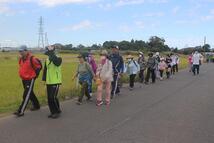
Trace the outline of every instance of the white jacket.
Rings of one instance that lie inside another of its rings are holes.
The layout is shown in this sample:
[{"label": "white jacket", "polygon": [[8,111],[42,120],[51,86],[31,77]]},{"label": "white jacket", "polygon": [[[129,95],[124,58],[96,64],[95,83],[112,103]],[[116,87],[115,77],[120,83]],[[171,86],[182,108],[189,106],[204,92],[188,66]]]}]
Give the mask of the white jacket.
[{"label": "white jacket", "polygon": [[192,62],[193,60],[193,65],[200,65],[200,61],[202,57],[203,56],[199,53],[195,53],[194,55],[193,53]]}]

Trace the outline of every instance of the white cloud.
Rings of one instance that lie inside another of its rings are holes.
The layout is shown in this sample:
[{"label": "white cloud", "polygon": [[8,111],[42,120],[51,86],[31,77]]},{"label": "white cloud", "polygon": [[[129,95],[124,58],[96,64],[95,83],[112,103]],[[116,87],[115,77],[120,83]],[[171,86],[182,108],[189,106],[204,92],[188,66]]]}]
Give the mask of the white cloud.
[{"label": "white cloud", "polygon": [[144,14],[144,16],[149,17],[160,17],[164,16],[164,13],[162,12],[157,12],[155,13],[148,13]]},{"label": "white cloud", "polygon": [[135,23],[138,28],[143,29],[145,28],[145,25],[143,21],[136,21]]},{"label": "white cloud", "polygon": [[59,5],[77,3],[84,3],[82,4],[86,3],[90,3],[98,1],[96,0],[39,0],[38,3],[38,4],[46,6],[51,7]]},{"label": "white cloud", "polygon": [[0,4],[4,4],[19,3],[36,3],[36,4],[48,7],[53,7],[58,5],[69,4],[82,3],[82,4],[95,2],[99,0],[0,0]]},{"label": "white cloud", "polygon": [[126,32],[131,32],[132,31],[130,26],[126,25],[121,25],[119,28],[120,31],[124,32],[128,33]]},{"label": "white cloud", "polygon": [[145,2],[145,0],[120,0],[114,5],[119,6],[132,5],[141,4]]},{"label": "white cloud", "polygon": [[214,20],[214,9],[211,9],[208,15],[204,16],[201,17],[202,22],[203,21],[207,21]]},{"label": "white cloud", "polygon": [[93,26],[92,22],[88,20],[85,20],[77,24],[71,25],[65,28],[63,28],[63,31],[78,31],[84,29],[89,29],[93,27]]},{"label": "white cloud", "polygon": [[99,8],[106,10],[108,10],[112,8],[114,6],[110,3],[105,3],[107,4],[99,4]]}]

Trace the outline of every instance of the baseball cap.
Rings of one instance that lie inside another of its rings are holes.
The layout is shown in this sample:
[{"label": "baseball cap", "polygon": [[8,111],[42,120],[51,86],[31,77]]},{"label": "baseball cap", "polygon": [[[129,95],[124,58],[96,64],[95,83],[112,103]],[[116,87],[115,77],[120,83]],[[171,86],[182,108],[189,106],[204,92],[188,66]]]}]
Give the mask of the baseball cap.
[{"label": "baseball cap", "polygon": [[19,47],[19,52],[27,51],[27,46],[25,45],[23,45]]}]

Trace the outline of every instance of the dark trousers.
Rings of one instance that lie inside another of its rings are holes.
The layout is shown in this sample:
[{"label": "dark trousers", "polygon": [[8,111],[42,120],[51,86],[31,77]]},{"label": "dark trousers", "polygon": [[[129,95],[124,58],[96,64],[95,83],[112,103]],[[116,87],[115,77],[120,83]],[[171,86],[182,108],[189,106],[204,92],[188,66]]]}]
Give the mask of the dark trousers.
[{"label": "dark trousers", "polygon": [[171,70],[171,74],[175,74],[176,70],[176,65],[173,65]]},{"label": "dark trousers", "polygon": [[144,70],[140,70],[139,76],[141,84],[142,83],[144,82]]},{"label": "dark trousers", "polygon": [[59,112],[61,112],[60,107],[59,101],[57,97],[59,89],[59,86],[61,86],[57,84],[55,85],[47,85],[47,91],[48,103],[51,114],[61,113]]},{"label": "dark trousers", "polygon": [[193,65],[193,74],[195,75],[196,74],[196,70],[197,70],[197,74],[199,74],[200,66],[198,65]]},{"label": "dark trousers", "polygon": [[82,102],[84,95],[89,99],[90,99],[90,96],[88,88],[89,87],[87,82],[85,81],[81,82],[80,83],[81,87],[81,91],[78,101],[81,102]]},{"label": "dark trousers", "polygon": [[159,70],[160,74],[160,77],[163,78],[163,74],[164,70]]},{"label": "dark trousers", "polygon": [[31,79],[33,80],[24,80],[22,81],[24,90],[23,96],[23,100],[18,110],[19,113],[24,113],[25,110],[28,104],[29,100],[31,101],[33,106],[35,107],[33,108],[40,108],[40,105],[38,100],[35,95],[33,90],[35,81],[35,79]]},{"label": "dark trousers", "polygon": [[119,84],[118,86],[119,77],[119,73],[115,73],[113,76],[112,88],[111,95],[113,96],[118,93],[120,93]]},{"label": "dark trousers", "polygon": [[129,84],[130,82],[130,87],[133,88],[134,86],[136,74],[132,74],[131,76],[130,74],[130,79]]},{"label": "dark trousers", "polygon": [[178,64],[176,64],[175,67],[176,72],[178,72]]},{"label": "dark trousers", "polygon": [[152,69],[148,68],[147,71],[146,80],[145,78],[146,83],[148,83],[150,78],[151,75],[152,77],[152,82],[155,83],[156,78],[155,69]]}]

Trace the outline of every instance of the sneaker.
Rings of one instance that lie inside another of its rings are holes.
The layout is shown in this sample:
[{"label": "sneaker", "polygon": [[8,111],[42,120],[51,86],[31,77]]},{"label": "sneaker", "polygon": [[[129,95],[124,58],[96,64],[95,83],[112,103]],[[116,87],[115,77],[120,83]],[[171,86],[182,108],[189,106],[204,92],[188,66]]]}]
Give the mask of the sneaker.
[{"label": "sneaker", "polygon": [[148,82],[145,82],[145,85],[148,85]]},{"label": "sneaker", "polygon": [[54,114],[50,117],[53,119],[55,119],[59,118],[60,115],[57,113]]},{"label": "sneaker", "polygon": [[111,105],[110,104],[110,101],[106,101],[105,104],[107,106]]},{"label": "sneaker", "polygon": [[92,97],[90,96],[91,97],[87,98],[87,101],[92,101]]},{"label": "sneaker", "polygon": [[63,112],[60,110],[56,113],[61,114]]},{"label": "sneaker", "polygon": [[103,103],[103,101],[97,101],[96,106],[101,106]]},{"label": "sneaker", "polygon": [[111,99],[115,98],[114,97],[113,93],[111,96]]},{"label": "sneaker", "polygon": [[40,110],[40,107],[36,108],[34,107],[29,109],[31,110],[29,111],[35,111]]},{"label": "sneaker", "polygon": [[82,102],[78,101],[75,103],[78,105],[82,105]]},{"label": "sneaker", "polygon": [[51,115],[48,115],[48,118],[52,118],[53,114],[49,114]]},{"label": "sneaker", "polygon": [[21,117],[24,116],[24,113],[19,113],[18,112],[17,117]]},{"label": "sneaker", "polygon": [[21,114],[19,113],[21,112],[17,111],[12,114],[16,115]]},{"label": "sneaker", "polygon": [[89,93],[90,97],[92,97],[94,95],[91,93]]},{"label": "sneaker", "polygon": [[130,87],[129,90],[132,91],[133,89],[133,87]]}]

